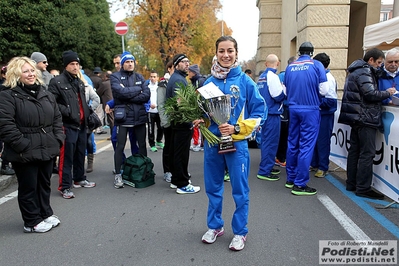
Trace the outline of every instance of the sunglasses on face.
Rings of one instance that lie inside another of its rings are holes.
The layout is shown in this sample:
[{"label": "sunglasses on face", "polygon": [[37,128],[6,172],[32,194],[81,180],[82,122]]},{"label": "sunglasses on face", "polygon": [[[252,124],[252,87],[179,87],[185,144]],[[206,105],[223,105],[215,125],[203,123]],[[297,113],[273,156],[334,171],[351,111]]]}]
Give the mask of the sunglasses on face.
[{"label": "sunglasses on face", "polygon": [[42,61],[43,64],[48,64],[48,62],[46,61]]}]

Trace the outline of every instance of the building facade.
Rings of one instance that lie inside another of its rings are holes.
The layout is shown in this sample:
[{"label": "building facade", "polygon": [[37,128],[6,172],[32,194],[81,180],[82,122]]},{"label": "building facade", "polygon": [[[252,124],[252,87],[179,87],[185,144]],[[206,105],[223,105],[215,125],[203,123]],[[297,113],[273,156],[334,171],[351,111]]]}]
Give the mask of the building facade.
[{"label": "building facade", "polygon": [[299,44],[309,40],[315,48],[314,55],[320,52],[326,52],[331,58],[330,69],[337,81],[339,98],[341,98],[348,65],[355,60],[363,57],[363,32],[365,26],[380,22],[381,0],[257,0],[257,6],[260,12],[259,21],[258,44],[256,59],[256,74],[264,68],[266,56],[271,53],[278,55],[281,60],[280,70],[284,70],[287,65],[288,58],[297,54]]}]

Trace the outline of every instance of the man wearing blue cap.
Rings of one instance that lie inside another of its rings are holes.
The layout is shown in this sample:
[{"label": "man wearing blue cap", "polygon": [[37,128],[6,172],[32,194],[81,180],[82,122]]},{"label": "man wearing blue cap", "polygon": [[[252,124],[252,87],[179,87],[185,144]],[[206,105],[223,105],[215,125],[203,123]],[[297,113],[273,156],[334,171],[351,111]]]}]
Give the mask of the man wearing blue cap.
[{"label": "man wearing blue cap", "polygon": [[145,86],[145,80],[142,75],[134,71],[136,62],[134,56],[129,52],[124,52],[121,57],[121,67],[120,71],[114,73],[110,76],[112,92],[114,100],[114,122],[117,127],[117,142],[114,155],[115,174],[114,187],[119,188],[123,187],[122,177],[120,171],[123,159],[123,152],[126,144],[128,129],[133,128],[138,145],[140,154],[147,156],[146,141],[146,131],[147,113],[144,104],[148,102],[150,98],[150,90],[146,84]]}]

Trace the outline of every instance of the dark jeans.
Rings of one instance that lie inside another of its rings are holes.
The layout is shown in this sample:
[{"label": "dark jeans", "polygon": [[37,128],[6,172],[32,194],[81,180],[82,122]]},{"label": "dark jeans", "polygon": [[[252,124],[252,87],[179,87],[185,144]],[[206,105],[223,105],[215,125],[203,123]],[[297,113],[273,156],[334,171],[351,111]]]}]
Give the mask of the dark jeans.
[{"label": "dark jeans", "polygon": [[285,122],[281,121],[280,135],[279,139],[278,150],[277,148],[276,158],[281,162],[285,162],[286,160],[287,147],[288,135],[288,121]]},{"label": "dark jeans", "polygon": [[[160,118],[159,113],[148,113],[149,118],[148,127],[148,138],[150,147],[156,146],[155,145],[155,139],[156,141],[157,142],[162,142],[163,134],[163,129],[160,124]],[[156,140],[155,137],[155,124],[157,128]]]},{"label": "dark jeans", "polygon": [[92,136],[93,132],[91,132],[87,134],[87,154],[93,154],[94,152],[93,144],[91,134]]},{"label": "dark jeans", "polygon": [[[126,143],[127,137],[128,132],[130,128],[129,127],[117,126],[117,141],[115,150],[114,155],[114,163],[116,174],[120,174],[120,168],[123,162],[124,151]],[[147,150],[145,142],[146,140],[146,124],[140,124],[142,125],[137,125],[133,127],[134,134],[136,138],[138,144],[139,150],[139,154],[141,154],[147,156]]]},{"label": "dark jeans", "polygon": [[371,186],[373,173],[373,160],[375,153],[376,148],[375,143],[377,129],[369,127],[363,126],[352,126],[350,136],[350,147],[348,152],[347,165],[347,188],[351,189],[355,188],[357,193],[361,193],[366,192],[371,190]]},{"label": "dark jeans", "polygon": [[192,129],[186,128],[177,128],[179,129],[172,128],[172,133],[171,140],[172,138],[171,149],[169,155],[169,159],[172,176],[171,183],[175,185],[179,188],[186,186],[189,184],[188,166],[189,162],[190,148],[191,140],[193,132]]},{"label": "dark jeans", "polygon": [[164,136],[164,145],[162,157],[163,169],[164,173],[169,172],[171,172],[170,167],[170,163],[169,156],[171,148],[171,144],[172,140],[171,141],[172,133],[172,127],[170,126],[166,128],[163,128]]}]

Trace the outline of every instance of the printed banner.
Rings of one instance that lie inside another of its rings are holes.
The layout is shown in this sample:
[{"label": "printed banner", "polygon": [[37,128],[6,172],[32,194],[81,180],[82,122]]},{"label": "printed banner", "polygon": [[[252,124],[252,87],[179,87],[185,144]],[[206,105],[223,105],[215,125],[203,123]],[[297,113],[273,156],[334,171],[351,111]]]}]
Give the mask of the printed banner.
[{"label": "printed banner", "polygon": [[[377,132],[376,143],[376,154],[373,163],[373,179],[372,186],[385,195],[395,201],[399,203],[399,138],[394,132],[399,132],[399,107],[388,106],[384,106],[382,118],[384,127],[384,133]],[[339,99],[337,110],[335,114],[335,120],[331,142],[330,160],[342,168],[346,170],[346,163],[349,146],[351,128],[346,125],[338,123],[338,119],[342,102]]]}]

